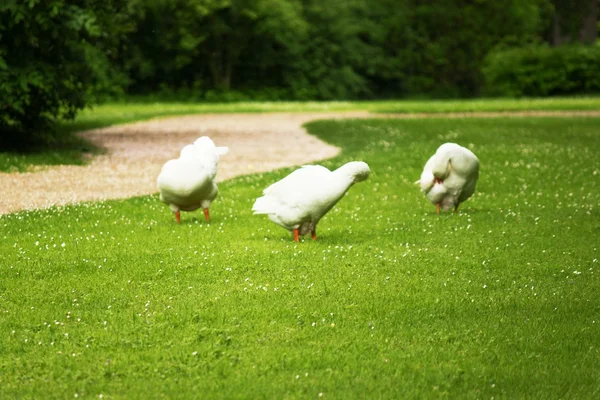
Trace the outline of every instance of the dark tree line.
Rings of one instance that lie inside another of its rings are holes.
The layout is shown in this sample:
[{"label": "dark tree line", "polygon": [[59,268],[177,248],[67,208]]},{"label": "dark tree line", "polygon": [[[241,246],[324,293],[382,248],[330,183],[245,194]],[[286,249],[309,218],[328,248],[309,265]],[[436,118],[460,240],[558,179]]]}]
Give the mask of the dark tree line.
[{"label": "dark tree line", "polygon": [[[328,0],[57,0],[4,0],[0,5],[0,138],[35,137],[48,132],[55,118],[69,118],[86,105],[102,99],[129,94],[159,93],[197,100],[278,100],[399,98],[413,96],[438,97],[459,97],[485,95],[544,95],[588,92],[600,89],[600,84],[593,79],[600,57],[596,41],[598,29],[598,0]],[[530,82],[538,75],[543,75],[543,82]]]},{"label": "dark tree line", "polygon": [[265,88],[272,89],[270,95],[299,99],[324,99],[419,95],[448,96],[465,96],[478,94],[482,81],[479,67],[486,54],[499,43],[518,44],[530,41],[542,32],[539,0],[476,1],[439,0],[434,2],[410,0],[333,0],[325,2],[316,0],[150,0],[138,3],[135,31],[130,34],[123,62],[124,69],[131,80],[128,90],[140,93],[166,88],[193,88],[196,92],[213,91],[260,91]]}]

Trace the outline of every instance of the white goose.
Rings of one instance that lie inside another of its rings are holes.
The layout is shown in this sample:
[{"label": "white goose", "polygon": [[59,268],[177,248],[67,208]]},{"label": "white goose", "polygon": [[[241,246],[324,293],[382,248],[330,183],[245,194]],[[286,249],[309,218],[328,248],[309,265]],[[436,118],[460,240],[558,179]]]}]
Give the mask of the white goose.
[{"label": "white goose", "polygon": [[205,220],[209,221],[209,210],[211,202],[216,198],[218,191],[215,178],[220,157],[228,152],[228,147],[216,147],[214,143],[209,137],[203,136],[198,139],[191,145],[185,146],[182,150],[179,158],[171,160],[165,163],[157,179],[158,187],[160,191],[160,200],[168,205],[175,214],[176,220],[180,224],[180,211],[193,211],[201,207],[204,209]]},{"label": "white goose", "polygon": [[479,175],[479,160],[471,151],[454,143],[445,143],[438,148],[436,152],[427,162],[422,173],[420,180],[415,183],[420,184],[421,189],[435,206],[438,214],[440,213],[440,207],[447,211],[454,206],[454,212],[456,212],[460,203],[462,203],[473,195]]},{"label": "white goose", "polygon": [[311,232],[312,239],[316,240],[316,226],[321,218],[339,201],[353,184],[367,179],[370,173],[367,163],[355,161],[348,163],[333,171],[319,165],[306,165],[265,189],[262,196],[255,201],[252,209],[255,214],[268,214],[270,220],[288,230],[293,232],[294,241],[299,242],[299,236]]}]

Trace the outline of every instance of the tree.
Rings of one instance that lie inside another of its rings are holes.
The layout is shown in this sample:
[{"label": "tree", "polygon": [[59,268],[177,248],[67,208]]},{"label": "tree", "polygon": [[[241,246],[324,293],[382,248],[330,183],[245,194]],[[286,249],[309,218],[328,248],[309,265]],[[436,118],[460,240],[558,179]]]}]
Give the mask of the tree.
[{"label": "tree", "polygon": [[398,25],[403,27],[394,32],[398,36],[392,39],[399,45],[395,55],[405,72],[403,86],[405,91],[414,94],[426,93],[441,96],[477,96],[483,80],[480,70],[482,62],[490,50],[499,45],[514,45],[529,41],[537,34],[541,17],[539,11],[538,0],[509,0],[505,1],[489,0],[468,1],[464,0],[440,0],[433,3],[417,0],[407,0],[407,15],[399,15]]},{"label": "tree", "polygon": [[35,139],[52,137],[52,127],[57,118],[73,118],[78,110],[83,108],[103,91],[111,89],[111,81],[119,77],[112,69],[111,64],[118,54],[119,37],[128,30],[125,8],[126,0],[45,0],[6,0],[0,4],[0,109],[0,141],[5,144],[28,143]]},{"label": "tree", "polygon": [[253,79],[264,83],[272,80],[272,67],[289,65],[291,57],[298,57],[296,43],[305,35],[306,27],[300,15],[299,3],[294,0],[150,0],[137,3],[139,10],[136,30],[128,37],[128,57],[124,66],[130,75],[136,78],[132,88],[137,91],[154,90],[159,88],[155,83],[162,82],[172,87],[195,87],[205,89],[231,90],[239,75],[238,86]]},{"label": "tree", "polygon": [[534,40],[538,36],[549,0],[439,0],[433,3],[421,0],[219,0],[137,0],[136,29],[128,37],[124,69],[132,79],[131,90],[144,93],[162,89],[175,90],[185,89],[194,97],[211,98],[210,94],[228,92],[261,93],[295,99],[348,99],[413,95],[446,96],[469,96],[478,94],[483,79],[479,69],[488,51],[499,45],[517,45]]}]

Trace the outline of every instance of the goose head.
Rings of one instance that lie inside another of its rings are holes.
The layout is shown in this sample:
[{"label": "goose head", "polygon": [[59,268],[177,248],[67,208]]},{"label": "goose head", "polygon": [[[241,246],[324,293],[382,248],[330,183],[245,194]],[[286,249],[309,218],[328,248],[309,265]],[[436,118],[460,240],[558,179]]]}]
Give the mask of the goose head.
[{"label": "goose head", "polygon": [[207,136],[202,136],[195,141],[194,144],[200,151],[213,153],[213,152],[220,156],[228,153],[229,149],[228,147],[219,147],[215,146],[214,142]]},{"label": "goose head", "polygon": [[369,177],[370,173],[370,169],[368,165],[364,162],[360,161],[353,161],[345,164],[336,170],[335,172],[348,178],[349,178],[352,184],[364,181]]}]

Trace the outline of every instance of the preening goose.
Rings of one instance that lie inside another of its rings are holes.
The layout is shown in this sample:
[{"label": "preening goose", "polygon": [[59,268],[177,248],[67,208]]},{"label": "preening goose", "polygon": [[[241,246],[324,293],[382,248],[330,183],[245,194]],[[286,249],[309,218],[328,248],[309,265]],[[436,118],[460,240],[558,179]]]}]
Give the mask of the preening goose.
[{"label": "preening goose", "polygon": [[426,163],[420,179],[416,183],[420,184],[421,190],[436,207],[437,214],[440,214],[440,208],[447,210],[454,207],[454,212],[456,212],[460,203],[462,203],[473,195],[479,175],[479,160],[471,151],[455,143],[445,143],[438,148],[436,152]]},{"label": "preening goose", "polygon": [[157,179],[158,187],[160,191],[160,200],[168,205],[175,214],[176,220],[180,224],[180,211],[193,211],[201,207],[204,209],[205,220],[209,221],[209,210],[211,202],[216,198],[218,191],[215,179],[220,156],[225,154],[230,150],[226,147],[217,147],[209,137],[203,136],[198,139],[191,145],[185,146],[182,150],[179,158],[165,162]]},{"label": "preening goose", "polygon": [[333,171],[319,165],[306,165],[265,189],[262,196],[256,200],[252,208],[255,214],[268,214],[270,220],[288,230],[293,232],[294,241],[299,242],[299,236],[310,232],[314,241],[316,237],[316,227],[319,221],[344,195],[353,184],[367,179],[370,173],[368,165],[363,162],[356,161],[348,163]]}]

